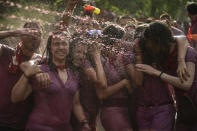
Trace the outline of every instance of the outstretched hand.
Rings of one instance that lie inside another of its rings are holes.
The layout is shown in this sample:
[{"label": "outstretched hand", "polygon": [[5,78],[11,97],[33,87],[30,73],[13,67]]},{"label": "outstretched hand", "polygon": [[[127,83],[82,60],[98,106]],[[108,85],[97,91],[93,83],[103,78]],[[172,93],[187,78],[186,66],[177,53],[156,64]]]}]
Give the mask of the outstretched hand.
[{"label": "outstretched hand", "polygon": [[71,5],[75,5],[81,1],[82,0],[69,0],[68,4]]}]

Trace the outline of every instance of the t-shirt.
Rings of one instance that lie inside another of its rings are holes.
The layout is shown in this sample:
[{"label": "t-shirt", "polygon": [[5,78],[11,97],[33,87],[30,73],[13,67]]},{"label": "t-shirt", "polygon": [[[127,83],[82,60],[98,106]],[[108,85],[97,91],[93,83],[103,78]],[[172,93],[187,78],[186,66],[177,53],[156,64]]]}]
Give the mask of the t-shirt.
[{"label": "t-shirt", "polygon": [[[13,87],[22,75],[22,71],[19,71],[19,73],[13,74],[8,72],[8,67],[12,59],[12,57],[14,54],[15,50],[7,46],[3,45],[2,46],[2,51],[3,53],[1,57],[0,55],[0,126],[3,126],[18,129],[22,129],[24,128],[29,114],[31,110],[33,105],[33,101],[32,96],[28,97],[25,101],[15,104],[11,102],[11,91]],[[23,58],[27,60],[29,58]]]},{"label": "t-shirt", "polygon": [[[34,96],[34,102],[35,102],[32,113],[30,114],[27,126],[27,129],[35,129],[39,130],[43,129],[43,130],[47,127],[48,127],[54,130],[60,130],[58,129],[70,131],[71,129],[70,120],[72,109],[73,98],[78,88],[78,76],[77,72],[76,75],[71,69],[67,68],[68,78],[65,84],[63,83],[58,75],[56,71],[50,71],[49,66],[45,64],[41,65],[41,70],[49,74],[51,81],[51,85],[47,88],[41,88],[35,79],[32,83],[32,87]],[[39,126],[44,126],[43,127],[37,128]]]}]

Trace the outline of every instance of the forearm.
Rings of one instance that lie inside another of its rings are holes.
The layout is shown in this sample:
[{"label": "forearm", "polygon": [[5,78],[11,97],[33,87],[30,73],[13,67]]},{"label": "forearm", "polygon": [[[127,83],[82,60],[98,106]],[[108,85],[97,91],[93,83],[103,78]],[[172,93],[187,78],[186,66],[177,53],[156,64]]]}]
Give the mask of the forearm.
[{"label": "forearm", "polygon": [[172,85],[173,86],[183,90],[187,90],[185,91],[189,90],[192,84],[193,83],[186,82],[188,81],[181,82],[181,80],[177,77],[169,75],[165,73],[163,73],[160,78],[162,78],[160,79]]},{"label": "forearm", "polygon": [[13,103],[17,103],[18,102],[23,101],[29,96],[32,91],[32,89],[28,82],[28,80],[23,74],[20,79],[18,81],[14,86],[11,92],[11,100]]},{"label": "forearm", "polygon": [[102,63],[101,64],[101,59],[100,54],[96,55],[94,58],[94,62],[96,67],[97,81],[99,81],[99,84],[100,82],[102,86],[105,87],[107,86],[107,82],[105,74]]},{"label": "forearm", "polygon": [[80,122],[86,119],[86,117],[84,113],[83,109],[80,103],[76,104],[74,104],[73,107],[73,111],[75,115],[79,122],[80,120]]},{"label": "forearm", "polygon": [[139,87],[142,86],[143,80],[143,73],[139,71],[136,70],[133,64],[130,64],[126,66],[126,70],[128,74],[131,81],[135,83],[135,85]]},{"label": "forearm", "polygon": [[65,26],[69,26],[70,18],[71,20],[72,16],[75,6],[75,4],[73,4],[72,5],[71,0],[69,0],[68,4],[67,4],[66,8],[63,13],[62,19],[64,27]]},{"label": "forearm", "polygon": [[182,37],[180,37],[175,38],[177,39],[178,51],[178,61],[184,61],[185,60],[186,52],[187,54],[187,49],[189,45],[189,43],[185,37],[180,38]]},{"label": "forearm", "polygon": [[121,89],[125,87],[125,83],[124,85],[125,80],[123,80],[119,82],[118,83],[111,86],[109,86],[106,88],[98,88],[100,87],[96,88],[97,94],[99,99],[102,100],[107,98],[119,91]]},{"label": "forearm", "polygon": [[154,76],[158,76],[160,75],[161,80],[162,80],[174,86],[175,87],[179,88],[183,90],[189,90],[192,85],[194,79],[195,69],[195,64],[190,62],[188,62],[187,65],[187,67],[189,71],[190,77],[186,80],[182,82],[179,78],[175,76],[171,76],[171,75],[165,73],[161,74],[161,71],[156,70],[154,74],[156,75]]},{"label": "forearm", "polygon": [[75,115],[79,122],[80,120],[80,122],[86,119],[86,116],[85,116],[83,108],[81,104],[80,103],[79,97],[79,93],[78,91],[74,98],[73,107],[73,111]]},{"label": "forearm", "polygon": [[11,36],[16,37],[16,33],[13,33],[16,31],[0,31],[0,39],[3,39],[9,37],[13,37]]}]

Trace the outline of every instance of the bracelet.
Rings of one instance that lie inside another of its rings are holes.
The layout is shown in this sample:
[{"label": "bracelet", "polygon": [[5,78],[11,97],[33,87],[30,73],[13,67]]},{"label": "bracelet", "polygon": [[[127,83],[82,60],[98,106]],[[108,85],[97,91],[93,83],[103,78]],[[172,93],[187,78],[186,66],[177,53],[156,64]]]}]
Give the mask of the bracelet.
[{"label": "bracelet", "polygon": [[158,77],[160,78],[158,79],[161,79],[161,75],[165,72],[162,71],[161,72]]},{"label": "bracelet", "polygon": [[88,124],[88,121],[89,120],[85,119],[80,122],[83,127],[85,125]]}]

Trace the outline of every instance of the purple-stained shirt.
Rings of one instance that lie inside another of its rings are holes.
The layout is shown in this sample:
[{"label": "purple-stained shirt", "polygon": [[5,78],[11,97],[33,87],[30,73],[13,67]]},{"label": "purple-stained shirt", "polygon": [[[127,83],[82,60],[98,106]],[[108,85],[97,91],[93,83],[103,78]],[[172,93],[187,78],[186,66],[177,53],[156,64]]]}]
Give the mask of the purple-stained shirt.
[{"label": "purple-stained shirt", "polygon": [[[103,64],[104,71],[106,76],[107,82],[108,87],[116,84],[120,82],[121,80],[126,79],[126,72],[124,66],[123,57],[124,56],[120,55],[112,62],[110,62],[109,59],[106,59],[102,58],[102,60],[101,60]],[[103,101],[103,106],[111,106],[109,105],[116,106],[120,106],[122,104],[126,106],[127,105],[128,97],[128,91],[126,87],[121,89],[120,90],[112,95],[108,98],[104,100]]]},{"label": "purple-stained shirt", "polygon": [[[185,62],[191,62],[195,64],[195,73],[193,82],[191,87],[189,91],[187,92],[178,88],[175,88],[175,91],[176,95],[183,95],[184,93],[188,93],[196,104],[197,107],[197,94],[196,96],[197,90],[197,63],[196,65],[197,59],[197,53],[194,48],[190,47],[188,47],[185,59]],[[167,72],[172,75],[177,76],[176,70],[178,66],[177,59],[177,55],[174,55],[171,59],[173,60],[171,61],[175,67],[174,69],[171,69]]]},{"label": "purple-stained shirt", "polygon": [[195,103],[197,107],[197,53],[194,48],[190,47],[188,47],[186,56],[185,61],[187,62],[191,62],[195,64],[195,73],[193,82],[191,87],[188,93],[189,93],[189,94]]},{"label": "purple-stained shirt", "polygon": [[[96,130],[97,118],[99,113],[100,105],[100,101],[97,96],[96,89],[96,88],[93,83],[89,80],[88,81],[88,77],[84,75],[83,71],[86,70],[87,69],[94,68],[91,63],[87,60],[86,59],[85,64],[82,64],[81,70],[82,68],[82,72],[79,73],[79,86],[80,102],[83,108],[84,114],[85,112],[86,119],[87,119],[89,123],[88,123],[90,127],[92,130]],[[73,123],[73,129],[76,131],[81,131],[82,129],[82,124],[75,118],[72,119],[74,120],[70,121]]]},{"label": "purple-stained shirt", "polygon": [[[139,88],[138,90],[139,92],[137,97],[139,106],[140,105],[153,105],[166,103],[170,103],[172,101],[171,98],[169,91],[167,86],[168,86],[165,82],[161,81],[158,77],[151,76],[146,74],[144,74],[144,78],[143,85],[142,87],[137,87]],[[126,65],[131,64],[135,64],[135,55],[131,52],[127,52],[124,56],[124,64]]]},{"label": "purple-stained shirt", "polygon": [[172,31],[174,36],[176,36],[185,35],[183,31],[177,28],[172,26]]},{"label": "purple-stained shirt", "polygon": [[138,100],[139,100],[138,104],[141,105],[147,106],[152,105],[158,105],[172,103],[172,99],[170,93],[168,89],[168,84],[162,81],[157,77],[144,74],[144,78],[143,85],[142,87],[139,87],[139,93]]},{"label": "purple-stained shirt", "polygon": [[[11,127],[9,128],[20,129],[24,129],[25,125],[27,121],[28,116],[32,108],[33,104],[33,100],[31,96],[27,98],[24,102],[22,102],[15,104],[11,102],[11,91],[13,87],[20,78],[22,74],[22,71],[17,72],[19,73],[13,74],[8,72],[8,67],[12,59],[12,57],[14,54],[15,50],[7,46],[3,45],[2,44],[2,49],[3,53],[1,57],[0,55],[0,91],[0,126]],[[28,58],[22,57],[23,60],[28,60]]]},{"label": "purple-stained shirt", "polygon": [[[83,107],[85,112],[88,112],[92,114],[97,115],[99,110],[99,107],[100,103],[96,93],[96,87],[89,81],[87,77],[83,76],[85,74],[81,73],[80,74],[79,81],[80,97],[80,101]],[[93,67],[89,61],[87,59],[86,61],[83,67],[82,66],[83,70],[90,68],[94,68]]]},{"label": "purple-stained shirt", "polygon": [[49,66],[44,64],[42,65],[41,66],[41,70],[49,74],[51,81],[51,85],[47,88],[43,88],[39,86],[36,80],[35,79],[32,83],[33,94],[34,100],[34,105],[32,113],[30,114],[27,126],[27,129],[39,129],[41,130],[43,128],[37,128],[35,127],[42,126],[49,127],[54,130],[59,130],[57,129],[66,130],[71,130],[70,121],[71,111],[72,113],[73,98],[78,89],[78,74],[71,71],[71,69],[67,68],[68,78],[65,84],[63,83],[58,75],[56,71],[50,71]]}]

